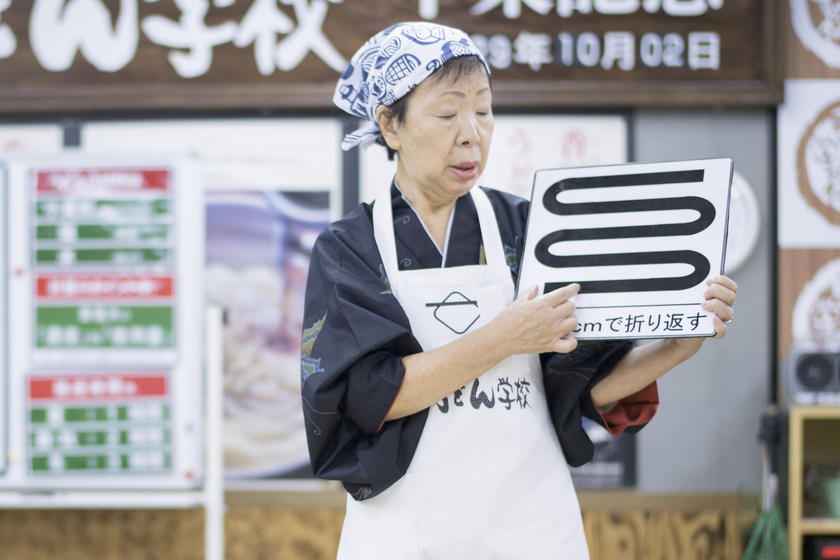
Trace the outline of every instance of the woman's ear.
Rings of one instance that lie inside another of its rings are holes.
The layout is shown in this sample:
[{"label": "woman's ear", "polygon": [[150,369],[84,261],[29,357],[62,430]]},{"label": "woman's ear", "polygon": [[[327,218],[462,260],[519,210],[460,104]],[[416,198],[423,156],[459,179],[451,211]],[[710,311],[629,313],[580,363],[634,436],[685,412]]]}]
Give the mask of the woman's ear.
[{"label": "woman's ear", "polygon": [[400,146],[399,137],[396,131],[397,125],[396,118],[390,112],[389,108],[381,104],[377,109],[376,114],[376,121],[380,128],[383,137],[388,147],[397,152]]}]

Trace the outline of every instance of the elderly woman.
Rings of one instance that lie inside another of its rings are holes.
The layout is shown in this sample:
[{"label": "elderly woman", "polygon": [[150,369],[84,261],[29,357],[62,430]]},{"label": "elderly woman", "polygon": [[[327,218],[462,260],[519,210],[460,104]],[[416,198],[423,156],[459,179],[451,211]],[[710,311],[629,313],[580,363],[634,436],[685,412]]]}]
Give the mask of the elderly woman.
[{"label": "elderly woman", "polygon": [[[357,52],[338,84],[334,100],[345,111],[367,119],[366,126],[344,139],[343,149],[380,143],[398,163],[395,178],[372,205],[364,204],[323,231],[314,248],[306,293],[302,363],[302,396],[312,465],[316,476],[340,480],[349,493],[339,559],[586,559],[588,555],[580,512],[567,464],[578,465],[591,459],[593,446],[580,425],[584,414],[616,433],[639,428],[652,418],[658,403],[656,379],[697,352],[703,339],[667,339],[637,347],[627,341],[576,343],[575,284],[538,296],[534,288],[512,299],[529,202],[499,191],[475,187],[486,164],[494,125],[488,66],[469,38],[462,31],[430,23],[403,23],[379,32]],[[729,278],[710,279],[704,308],[714,312],[717,337],[724,337],[737,287]]]}]

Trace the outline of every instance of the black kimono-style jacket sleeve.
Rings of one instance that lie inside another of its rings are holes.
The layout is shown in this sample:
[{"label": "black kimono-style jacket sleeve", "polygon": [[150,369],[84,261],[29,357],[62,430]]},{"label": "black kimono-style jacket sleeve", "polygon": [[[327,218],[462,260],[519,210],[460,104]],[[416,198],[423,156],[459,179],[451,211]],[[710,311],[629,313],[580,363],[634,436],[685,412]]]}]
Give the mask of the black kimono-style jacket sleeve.
[{"label": "black kimono-style jacket sleeve", "polygon": [[[328,226],[319,236],[312,253],[305,298],[301,360],[303,410],[312,467],[316,476],[340,481],[355,499],[362,500],[380,493],[405,474],[416,449],[429,409],[401,419],[383,422],[401,386],[404,373],[401,357],[423,351],[411,332],[409,321],[390,289],[373,235],[371,206],[364,203],[342,219]],[[581,343],[571,355],[542,355],[547,399],[556,433],[569,463],[575,467],[592,459],[594,447],[580,424],[583,415],[604,424],[589,400],[589,389],[612,369],[633,344],[626,342]],[[398,259],[402,268],[440,267],[440,253],[433,246],[410,208],[403,202],[396,187],[392,187]],[[485,189],[493,205],[512,275],[516,278],[528,211],[528,201],[493,189]],[[451,238],[459,240],[457,249],[450,246],[445,267],[479,263],[481,252],[481,234],[471,197],[462,197],[457,203]]]}]

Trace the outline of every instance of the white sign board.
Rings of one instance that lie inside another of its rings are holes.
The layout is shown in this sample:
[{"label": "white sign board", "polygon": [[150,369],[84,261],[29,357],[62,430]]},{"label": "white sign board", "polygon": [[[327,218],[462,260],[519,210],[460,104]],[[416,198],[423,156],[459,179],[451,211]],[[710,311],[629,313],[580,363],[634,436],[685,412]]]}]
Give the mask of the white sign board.
[{"label": "white sign board", "polygon": [[723,273],[733,161],[728,158],[542,170],[536,173],[518,287],[524,289],[537,284],[542,294],[574,282],[582,287],[575,299],[579,326],[574,335],[580,339],[625,339],[714,336],[713,315],[701,308],[707,280]]},{"label": "white sign board", "polygon": [[8,249],[8,315],[16,327],[9,332],[8,379],[8,466],[6,476],[0,478],[0,489],[97,489],[184,489],[197,487],[203,475],[201,460],[202,376],[202,311],[204,307],[201,270],[204,256],[204,218],[199,165],[190,159],[165,156],[92,156],[69,154],[9,158],[0,163],[6,174]]},{"label": "white sign board", "polygon": [[[56,124],[6,124],[0,126],[0,155],[47,154],[60,152],[63,145],[63,128]],[[0,321],[0,472],[5,472],[7,464],[7,425],[8,405],[7,338],[6,326],[7,318]],[[6,279],[8,271],[5,248],[8,241],[8,223],[5,206],[8,186],[4,170],[0,166],[0,317],[8,317],[6,297]]]}]

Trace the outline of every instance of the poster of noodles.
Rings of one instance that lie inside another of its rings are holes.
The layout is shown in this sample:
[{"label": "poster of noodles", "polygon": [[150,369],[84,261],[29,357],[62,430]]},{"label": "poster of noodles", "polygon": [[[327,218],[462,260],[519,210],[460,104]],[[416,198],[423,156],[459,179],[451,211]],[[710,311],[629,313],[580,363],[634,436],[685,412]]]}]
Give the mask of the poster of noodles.
[{"label": "poster of noodles", "polygon": [[310,476],[306,441],[300,402],[300,343],[305,285],[310,253],[316,237],[330,219],[330,193],[326,191],[264,190],[258,191],[229,191],[206,192],[207,245],[206,290],[208,300],[217,303],[226,311],[227,323],[224,330],[225,360],[224,442],[226,474],[231,478]]},{"label": "poster of noodles", "polygon": [[310,477],[310,473],[300,400],[300,343],[303,297],[310,252],[317,235],[329,221],[338,218],[341,207],[341,122],[330,118],[284,119],[257,119],[102,122],[86,124],[82,131],[82,149],[96,151],[159,152],[163,150],[196,154],[203,167],[206,237],[205,293],[207,302],[219,305],[225,310],[224,345],[224,466],[228,489],[264,487],[269,479]]}]

